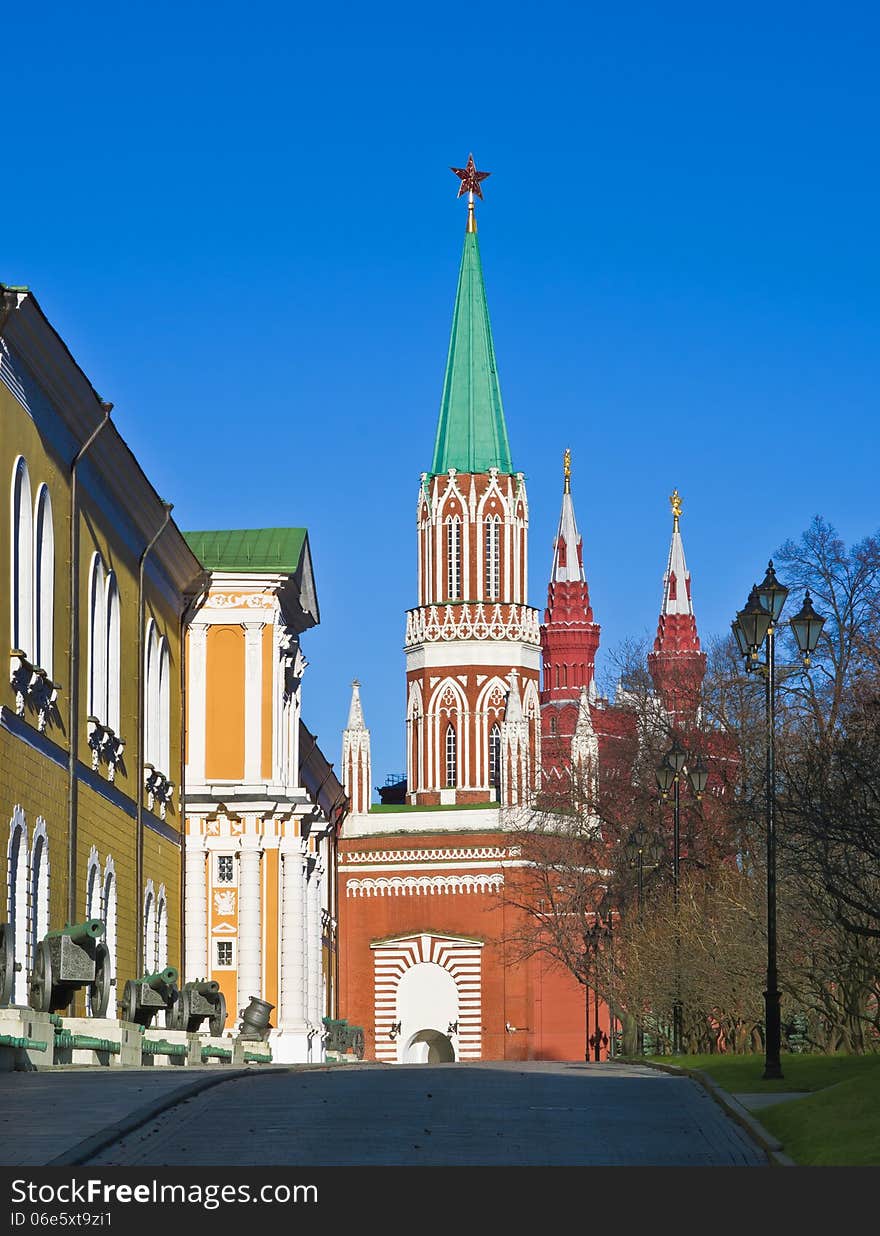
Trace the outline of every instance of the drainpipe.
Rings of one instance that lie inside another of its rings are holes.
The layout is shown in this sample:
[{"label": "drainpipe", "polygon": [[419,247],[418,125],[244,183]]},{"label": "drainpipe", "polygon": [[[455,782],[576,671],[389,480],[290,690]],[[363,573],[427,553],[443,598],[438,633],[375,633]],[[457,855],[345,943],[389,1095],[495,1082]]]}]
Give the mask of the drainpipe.
[{"label": "drainpipe", "polygon": [[135,974],[139,972],[143,951],[143,841],[144,742],[145,720],[144,627],[145,608],[144,601],[144,571],[146,559],[169,522],[173,504],[163,503],[165,510],[163,522],[144,549],[139,559],[138,590],[138,712],[136,808],[136,940]]},{"label": "drainpipe", "polygon": [[190,619],[208,596],[208,585],[203,582],[198,592],[189,600],[182,613],[180,623],[180,721],[179,758],[180,776],[179,780],[180,824],[180,847],[181,851],[179,905],[180,965],[181,987],[185,978],[184,970],[185,958],[186,893],[185,888],[187,855],[186,844],[186,803],[185,798],[187,715],[186,647],[186,632]]},{"label": "drainpipe", "polygon": [[76,899],[77,865],[77,830],[78,784],[76,768],[78,752],[79,660],[79,569],[78,490],[78,466],[108,422],[113,403],[101,403],[103,418],[78,450],[70,466],[71,482],[69,548],[69,589],[70,593],[69,612],[70,617],[68,670],[69,688],[68,732],[68,878],[67,921],[73,923],[77,920]]}]

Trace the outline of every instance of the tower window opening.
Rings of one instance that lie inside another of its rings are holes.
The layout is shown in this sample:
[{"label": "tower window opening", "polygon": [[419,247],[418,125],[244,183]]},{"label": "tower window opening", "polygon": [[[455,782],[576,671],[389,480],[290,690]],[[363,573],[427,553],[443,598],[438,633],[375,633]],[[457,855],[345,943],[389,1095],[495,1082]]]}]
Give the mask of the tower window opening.
[{"label": "tower window opening", "polygon": [[454,727],[450,724],[447,729],[446,734],[446,786],[455,788],[457,784],[457,741]]},{"label": "tower window opening", "polygon": [[461,593],[461,522],[457,516],[448,521],[448,599],[453,600],[460,599]]},{"label": "tower window opening", "polygon": [[499,724],[495,723],[490,730],[489,739],[489,777],[490,785],[497,788],[500,786],[501,759],[501,736]]},{"label": "tower window opening", "polygon": [[488,600],[498,600],[500,593],[500,518],[496,515],[489,517],[486,523],[485,534],[486,595]]}]

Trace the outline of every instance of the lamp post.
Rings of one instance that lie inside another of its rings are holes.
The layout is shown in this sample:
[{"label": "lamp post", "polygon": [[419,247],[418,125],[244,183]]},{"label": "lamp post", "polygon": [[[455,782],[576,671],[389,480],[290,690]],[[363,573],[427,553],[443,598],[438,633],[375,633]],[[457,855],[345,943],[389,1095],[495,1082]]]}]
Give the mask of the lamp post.
[{"label": "lamp post", "polygon": [[[771,559],[762,584],[753,586],[747,602],[731,625],[740,653],[744,656],[747,671],[758,673],[765,681],[767,904],[767,962],[765,1000],[765,1079],[782,1079],[780,993],[778,987],[776,909],[775,713],[776,675],[775,644],[776,628],[789,591],[777,578]],[[824,618],[815,613],[808,590],[802,608],[789,622],[802,659],[803,670],[808,670],[824,624]],[[765,660],[759,660],[759,649],[765,647]]]},{"label": "lamp post", "polygon": [[[674,912],[677,926],[679,902],[680,858],[680,784],[682,774],[686,772],[688,781],[697,801],[701,801],[708,779],[708,770],[700,754],[690,758],[676,737],[672,746],[656,770],[656,777],[662,800],[666,800],[670,787],[673,791],[673,884]],[[682,1011],[680,995],[680,940],[676,934],[676,995],[673,1006],[673,1054],[680,1055],[682,1034]]]},{"label": "lamp post", "polygon": [[[655,869],[662,862],[663,850],[662,844],[657,834],[650,831],[643,824],[639,824],[635,830],[630,834],[624,847],[624,853],[630,868],[635,867],[637,872],[637,920],[640,924],[642,920],[643,884],[645,870]],[[644,1049],[642,1020],[640,1015],[638,1025],[638,1050],[641,1055]]]},{"label": "lamp post", "polygon": [[[600,1062],[600,1053],[602,1042],[599,1013],[600,996],[599,989],[599,955],[603,938],[610,938],[613,927],[613,909],[608,905],[607,896],[594,913],[594,920],[586,934],[589,941],[590,951],[594,961],[595,973],[594,998],[594,1034],[587,1040],[593,1048],[593,1057],[596,1062]],[[609,996],[609,1031],[611,1031],[611,1004]],[[589,1022],[587,1022],[587,1033],[589,1036]]]}]

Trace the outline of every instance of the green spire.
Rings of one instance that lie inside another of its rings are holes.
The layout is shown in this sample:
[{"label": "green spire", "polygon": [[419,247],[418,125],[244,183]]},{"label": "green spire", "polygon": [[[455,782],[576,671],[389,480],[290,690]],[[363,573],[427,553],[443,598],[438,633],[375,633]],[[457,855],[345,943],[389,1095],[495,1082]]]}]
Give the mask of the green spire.
[{"label": "green spire", "polygon": [[501,473],[512,473],[513,469],[504,417],[475,224],[471,227],[472,212],[469,212],[469,228],[465,236],[432,468],[434,474],[447,472],[450,467],[464,473],[482,473],[495,466]]}]

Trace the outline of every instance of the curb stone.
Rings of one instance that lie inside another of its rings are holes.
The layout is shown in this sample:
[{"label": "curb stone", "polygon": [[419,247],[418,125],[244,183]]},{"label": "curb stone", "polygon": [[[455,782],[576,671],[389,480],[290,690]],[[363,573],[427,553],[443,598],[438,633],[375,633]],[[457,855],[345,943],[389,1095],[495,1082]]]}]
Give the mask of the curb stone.
[{"label": "curb stone", "polygon": [[[209,1074],[191,1081],[139,1108],[122,1119],[83,1139],[67,1150],[47,1162],[44,1166],[51,1167],[79,1166],[99,1152],[171,1108],[219,1084],[244,1077],[251,1077],[256,1074],[252,1068],[243,1068],[216,1074]],[[289,1069],[285,1067],[266,1068],[261,1066],[259,1075],[287,1073]]]},{"label": "curb stone", "polygon": [[623,1062],[637,1064],[672,1074],[687,1076],[699,1083],[709,1094],[751,1137],[766,1153],[771,1166],[792,1167],[798,1166],[784,1151],[783,1144],[771,1133],[732,1095],[720,1087],[709,1074],[701,1070],[689,1069],[685,1067],[640,1059],[627,1058]]}]

